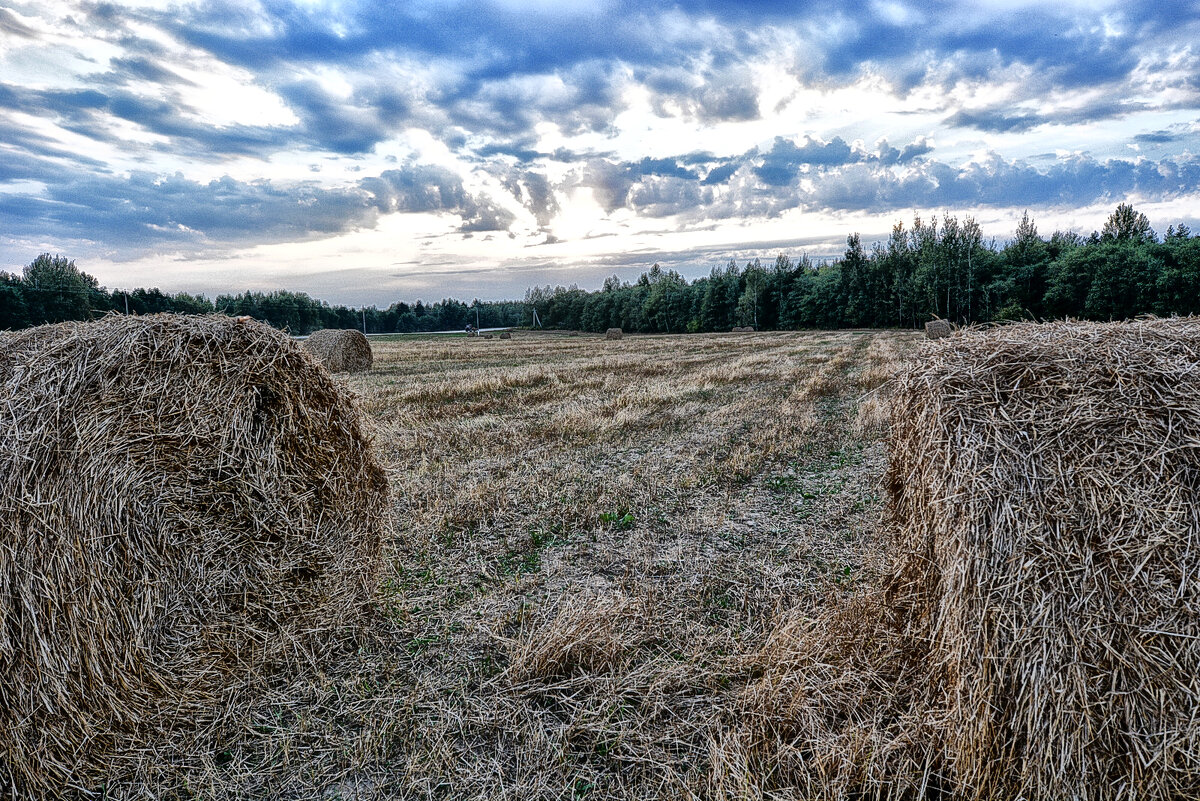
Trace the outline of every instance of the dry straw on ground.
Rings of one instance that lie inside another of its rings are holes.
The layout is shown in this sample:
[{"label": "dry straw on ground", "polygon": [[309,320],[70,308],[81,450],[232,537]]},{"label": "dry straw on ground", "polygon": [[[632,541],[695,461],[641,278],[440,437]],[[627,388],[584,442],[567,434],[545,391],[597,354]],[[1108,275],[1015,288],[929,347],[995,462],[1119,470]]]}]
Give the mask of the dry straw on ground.
[{"label": "dry straw on ground", "polygon": [[215,766],[230,742],[245,736],[244,703],[315,662],[320,634],[354,621],[373,592],[387,510],[387,481],[368,449],[359,413],[335,383],[290,338],[263,325],[226,318],[155,315],[56,325],[0,336],[0,784],[15,797],[59,796],[106,786],[111,797],[132,797],[173,770],[195,777],[230,774]]},{"label": "dry straw on ground", "polygon": [[609,328],[606,332],[606,339],[611,340],[621,340],[623,337],[623,330],[620,328]]},{"label": "dry straw on ground", "polygon": [[968,799],[1179,799],[1200,797],[1200,537],[1200,319],[1102,324],[1024,324],[962,334],[927,346],[896,387],[888,484],[895,567],[881,589],[832,617],[798,618],[777,632],[758,659],[763,678],[746,695],[747,711],[759,724],[747,747],[804,797],[925,797],[930,793]]},{"label": "dry straw on ground", "polygon": [[363,333],[353,329],[323,329],[312,333],[303,343],[305,349],[326,367],[331,372],[362,372],[370,369],[373,362],[373,355],[369,341]]}]

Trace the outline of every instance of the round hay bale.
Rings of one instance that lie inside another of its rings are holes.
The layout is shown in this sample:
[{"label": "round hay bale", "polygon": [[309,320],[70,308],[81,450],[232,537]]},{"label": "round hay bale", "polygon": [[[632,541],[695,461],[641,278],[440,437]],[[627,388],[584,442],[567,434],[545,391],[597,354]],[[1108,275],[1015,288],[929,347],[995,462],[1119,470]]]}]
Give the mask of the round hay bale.
[{"label": "round hay bale", "polygon": [[898,374],[892,405],[887,528],[893,539],[893,565],[880,590],[784,634],[756,692],[757,717],[789,732],[785,748],[806,755],[796,773],[779,777],[807,797],[1123,800],[1200,798],[1200,580],[1200,319],[1110,323],[1020,324],[958,334],[930,344]]},{"label": "round hay bale", "polygon": [[925,323],[925,331],[927,339],[937,339],[950,336],[953,329],[948,321],[940,319],[936,319]]},{"label": "round hay bale", "polygon": [[893,522],[904,559],[892,585],[928,632],[934,685],[949,766],[962,795],[985,788],[992,798],[1200,798],[1200,580],[1200,327],[1195,319],[1109,323],[1016,324],[982,332],[964,332],[926,348],[925,358],[902,376],[894,404],[892,460],[888,475]]},{"label": "round hay bale", "polygon": [[322,329],[313,333],[303,341],[303,347],[331,372],[360,372],[369,370],[373,363],[372,349],[367,338],[362,332],[352,329]]},{"label": "round hay bale", "polygon": [[373,596],[387,516],[387,482],[369,449],[359,413],[334,380],[287,336],[261,324],[221,316],[111,316],[93,323],[67,323],[0,335],[0,785],[22,797],[60,797],[66,787],[92,790],[109,781],[116,759],[123,775],[146,760],[161,766],[200,765],[248,724],[236,718],[246,703],[311,655],[315,636],[353,622]]},{"label": "round hay bale", "polygon": [[506,340],[511,340],[512,338],[511,332],[507,331],[504,331],[499,334],[499,339]]},{"label": "round hay bale", "polygon": [[623,339],[623,330],[620,328],[609,328],[606,332],[606,340],[619,340]]}]

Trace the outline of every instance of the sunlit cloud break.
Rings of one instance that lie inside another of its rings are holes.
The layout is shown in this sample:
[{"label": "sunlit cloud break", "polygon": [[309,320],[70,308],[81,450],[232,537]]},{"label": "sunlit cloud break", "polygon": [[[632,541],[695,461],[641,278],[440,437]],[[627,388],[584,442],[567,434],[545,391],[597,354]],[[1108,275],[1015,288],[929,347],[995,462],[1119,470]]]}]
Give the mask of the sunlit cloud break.
[{"label": "sunlit cloud break", "polygon": [[820,254],[836,252],[850,231],[882,237],[896,220],[943,211],[976,215],[991,236],[1006,238],[1026,208],[1050,231],[1057,226],[1093,230],[1118,202],[1134,202],[1153,219],[1200,226],[1200,15],[1193,3],[1034,4],[900,3],[673,3],[435,0],[339,3],[14,3],[0,7],[0,269],[17,270],[42,251],[68,255],[106,284],[207,292],[281,288],[308,291],[335,302],[387,304],[399,298],[518,297],[533,283],[597,285],[605,273],[644,270],[657,256],[695,275],[732,256],[790,246]]}]

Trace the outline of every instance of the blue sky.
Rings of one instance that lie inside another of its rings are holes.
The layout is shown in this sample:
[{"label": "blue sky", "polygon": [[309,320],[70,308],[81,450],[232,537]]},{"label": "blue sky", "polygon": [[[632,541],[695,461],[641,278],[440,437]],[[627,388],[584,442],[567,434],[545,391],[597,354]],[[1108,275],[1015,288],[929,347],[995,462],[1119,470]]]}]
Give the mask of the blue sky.
[{"label": "blue sky", "polygon": [[289,288],[337,302],[388,304],[398,299],[519,297],[533,283],[596,285],[613,272],[629,279],[656,261],[695,277],[728,260],[788,254],[837,255],[851,231],[882,239],[896,221],[948,212],[973,216],[1001,243],[1027,208],[1045,235],[1058,228],[1090,232],[1121,202],[1133,202],[1160,231],[1181,220],[1200,230],[1200,12],[1197,2],[1054,3],[934,2],[586,2],[575,0],[411,0],[407,2],[0,2],[0,268],[15,271],[45,251],[68,255],[108,286],[200,291]]}]

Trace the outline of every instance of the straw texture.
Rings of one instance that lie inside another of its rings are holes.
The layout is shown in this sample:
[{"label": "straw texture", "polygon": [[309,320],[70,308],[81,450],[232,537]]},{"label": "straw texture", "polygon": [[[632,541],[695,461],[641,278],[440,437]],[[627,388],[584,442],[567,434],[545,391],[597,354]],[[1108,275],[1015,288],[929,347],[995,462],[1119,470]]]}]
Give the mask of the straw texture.
[{"label": "straw texture", "polygon": [[620,328],[609,328],[606,332],[606,340],[619,340],[623,339],[623,330]]},{"label": "straw texture", "polygon": [[1187,799],[1200,797],[1200,407],[1200,320],[1148,320],[1108,324],[1025,324],[971,331],[928,344],[900,377],[892,401],[892,454],[887,480],[896,562],[883,590],[821,620],[798,622],[768,645],[764,680],[751,691],[752,709],[769,717],[794,781],[814,797],[924,797],[931,794],[970,799]]},{"label": "straw texture", "polygon": [[59,796],[69,790],[97,790],[116,761],[179,765],[214,754],[213,741],[235,723],[242,703],[300,662],[313,660],[308,637],[355,620],[372,595],[386,523],[387,487],[351,402],[290,338],[261,324],[209,316],[111,316],[92,323],[68,323],[0,336],[0,787],[15,797]]},{"label": "straw texture", "polygon": [[953,330],[950,323],[945,320],[937,319],[925,323],[925,330],[927,339],[936,339],[949,336]]},{"label": "straw texture", "polygon": [[303,341],[303,347],[331,372],[361,372],[369,370],[373,363],[373,353],[368,339],[362,332],[352,329],[322,329],[313,333]]}]

